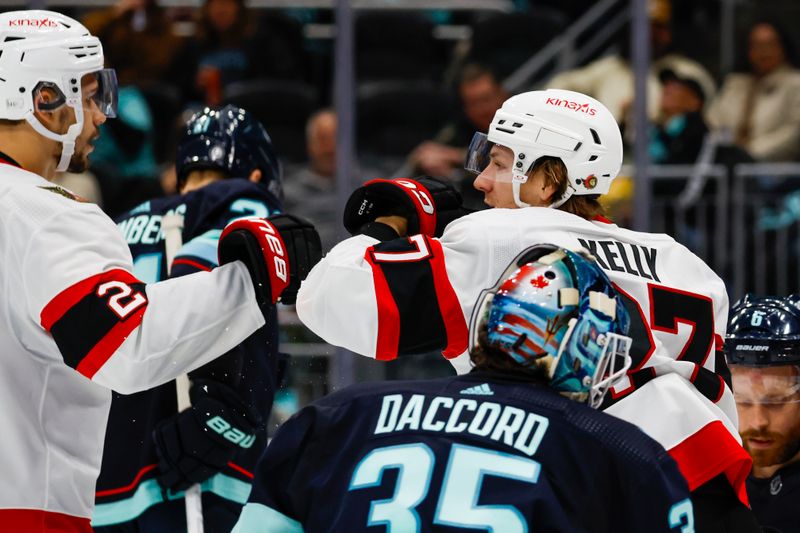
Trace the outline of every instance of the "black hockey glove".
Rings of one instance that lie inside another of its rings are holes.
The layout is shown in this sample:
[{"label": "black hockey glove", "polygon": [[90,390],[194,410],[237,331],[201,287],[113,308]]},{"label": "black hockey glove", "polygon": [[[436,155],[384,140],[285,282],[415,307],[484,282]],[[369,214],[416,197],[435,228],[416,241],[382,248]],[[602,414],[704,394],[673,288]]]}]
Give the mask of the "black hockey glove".
[{"label": "black hockey glove", "polygon": [[300,217],[289,214],[272,215],[268,219],[279,232],[286,248],[290,264],[290,277],[288,286],[281,295],[281,302],[287,304],[294,304],[302,281],[306,278],[310,271],[322,257],[322,249],[320,237],[312,223]]},{"label": "black hockey glove", "polygon": [[284,303],[293,304],[301,282],[321,256],[321,245],[319,236],[311,223],[292,215],[280,214],[266,219],[251,217],[236,220],[226,226],[220,237],[218,247],[219,264],[222,265],[239,259],[247,266],[254,284],[258,303],[264,311],[280,299]]},{"label": "black hockey glove", "polygon": [[378,179],[372,180],[355,190],[345,206],[343,220],[345,227],[351,235],[365,233],[365,227],[381,216],[398,215],[405,217],[408,222],[408,235],[422,234],[432,237],[440,237],[448,223],[468,213],[463,207],[461,194],[448,182],[428,176],[421,176],[416,178]]},{"label": "black hockey glove", "polygon": [[256,439],[255,430],[262,424],[259,415],[244,403],[235,390],[218,382],[199,379],[194,382],[190,391],[191,407],[156,425],[153,435],[158,456],[160,475],[156,478],[162,488],[173,492],[184,490],[196,483],[201,483],[222,470],[238,451],[252,447]]}]

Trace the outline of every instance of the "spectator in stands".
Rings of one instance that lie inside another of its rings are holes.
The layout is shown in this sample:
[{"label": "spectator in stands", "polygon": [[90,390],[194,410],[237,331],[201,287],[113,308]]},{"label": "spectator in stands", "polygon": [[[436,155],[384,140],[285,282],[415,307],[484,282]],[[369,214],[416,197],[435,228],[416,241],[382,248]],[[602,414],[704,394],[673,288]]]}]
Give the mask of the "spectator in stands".
[{"label": "spectator in stands", "polygon": [[[630,122],[629,112],[634,96],[634,75],[630,63],[630,27],[626,26],[619,34],[618,54],[605,56],[582,67],[560,73],[544,84],[545,87],[571,90],[581,92],[597,99],[607,107],[621,125]],[[648,82],[648,114],[652,120],[658,120],[661,86],[658,77],[659,73],[665,69],[679,70],[685,67],[690,68],[703,78],[702,86],[707,87],[713,92],[715,85],[711,76],[699,63],[673,50],[671,6],[669,0],[649,0],[649,11],[652,61]],[[711,98],[714,94],[708,93],[705,98]],[[632,130],[628,127],[627,134]]]},{"label": "spectator in stands", "polygon": [[335,182],[336,164],[336,146],[337,116],[331,108],[325,108],[314,113],[308,120],[306,130],[306,139],[308,158],[308,163],[298,168],[287,170],[284,186],[284,205],[287,211],[312,221],[319,230],[323,248],[326,253],[338,240],[338,233],[341,227],[341,206],[337,203]]},{"label": "spectator in stands", "polygon": [[658,164],[690,164],[695,162],[708,129],[702,115],[703,106],[708,89],[703,88],[703,77],[688,64],[676,64],[674,69],[665,69],[659,75],[662,85],[659,117],[652,127],[649,139],[649,149],[651,160]]},{"label": "spectator in stands", "polygon": [[779,25],[773,22],[762,21],[753,25],[748,32],[747,67],[745,71],[731,73],[726,77],[719,95],[711,104],[707,116],[711,128],[725,133],[732,143],[746,151],[754,158],[761,161],[777,161],[797,159],[800,154],[800,71],[796,68],[795,53],[787,34]]},{"label": "spectator in stands", "polygon": [[442,177],[448,177],[463,184],[461,192],[467,203],[476,196],[478,205],[482,205],[482,193],[478,199],[472,186],[473,176],[464,176],[463,169],[464,159],[467,147],[475,130],[487,131],[495,112],[510,95],[503,87],[493,71],[483,65],[471,63],[464,66],[458,80],[458,94],[461,105],[460,113],[436,135],[434,139],[424,142],[414,149],[409,158],[408,164],[411,174],[424,174]]},{"label": "spectator in stands", "polygon": [[97,35],[102,41],[107,62],[113,65],[116,70],[120,86],[145,83],[149,80],[164,80],[170,77],[171,67],[182,46],[182,40],[173,33],[172,26],[164,11],[155,0],[118,0],[115,5],[109,8],[88,13],[82,21],[92,34]]},{"label": "spectator in stands", "polygon": [[303,76],[299,63],[297,49],[298,44],[285,37],[270,21],[263,20],[247,10],[244,0],[205,0],[199,14],[200,18],[196,35],[188,44],[184,53],[176,65],[185,100],[197,102],[213,107],[222,104],[223,89],[232,82],[261,77],[269,77],[281,79],[295,79]]}]

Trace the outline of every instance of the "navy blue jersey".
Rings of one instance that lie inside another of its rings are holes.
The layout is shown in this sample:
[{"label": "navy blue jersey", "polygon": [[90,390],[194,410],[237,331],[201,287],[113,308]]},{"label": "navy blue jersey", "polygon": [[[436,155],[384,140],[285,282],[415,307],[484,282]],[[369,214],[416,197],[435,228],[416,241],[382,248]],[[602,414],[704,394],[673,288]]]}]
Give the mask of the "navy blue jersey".
[{"label": "navy blue jersey", "polygon": [[665,450],[635,426],[567,399],[544,386],[516,380],[511,376],[474,372],[467,375],[427,381],[391,382],[355,385],[306,407],[280,428],[257,467],[253,490],[234,533],[354,532],[487,531],[510,533],[531,531],[566,532],[693,532],[693,513],[686,482]]},{"label": "navy blue jersey", "polygon": [[797,506],[797,502],[800,501],[800,463],[795,462],[780,469],[769,478],[762,479],[749,476],[746,483],[748,495],[752,510],[760,525],[771,527],[783,533],[800,533],[800,511]]},{"label": "navy blue jersey", "polygon": [[[280,203],[262,186],[240,179],[216,182],[181,196],[159,198],[143,203],[116,221],[131,249],[135,275],[147,284],[167,278],[164,238],[160,225],[162,216],[170,212],[184,216],[183,243],[173,262],[171,276],[180,276],[217,266],[217,242],[223,227],[232,220],[245,216],[265,217],[280,212]],[[151,390],[127,396],[114,393],[106,435],[102,467],[96,488],[96,507],[92,524],[98,526],[130,521],[164,498],[156,482],[158,460],[152,438],[156,423],[177,413],[176,385],[171,382]],[[191,373],[189,377],[201,377],[220,381],[238,390],[266,422],[277,385],[277,336],[276,317],[273,309],[273,317],[259,330],[232,351]],[[241,451],[225,470],[201,484],[207,500],[209,494],[243,504],[249,492],[253,468],[266,443],[266,426],[259,429],[257,441],[246,451]]]}]

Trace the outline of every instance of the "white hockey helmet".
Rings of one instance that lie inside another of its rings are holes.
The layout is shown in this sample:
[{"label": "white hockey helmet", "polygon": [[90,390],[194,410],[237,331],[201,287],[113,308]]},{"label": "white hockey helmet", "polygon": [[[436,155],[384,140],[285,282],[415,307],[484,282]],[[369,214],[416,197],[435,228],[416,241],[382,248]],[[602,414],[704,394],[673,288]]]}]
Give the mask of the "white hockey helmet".
[{"label": "white hockey helmet", "polygon": [[[74,150],[75,141],[83,128],[84,118],[81,80],[84,75],[95,73],[99,85],[98,92],[93,98],[106,117],[116,116],[117,90],[116,75],[112,69],[104,69],[104,58],[101,42],[76,20],[55,12],[41,10],[9,11],[0,15],[0,119],[26,120],[39,134],[62,143],[62,151],[57,171],[66,170]],[[66,104],[74,110],[76,120],[63,135],[47,129],[34,115],[36,93],[44,87],[56,92],[57,99],[45,108],[51,111]]]},{"label": "white hockey helmet", "polygon": [[558,207],[573,195],[594,195],[607,193],[611,183],[619,172],[622,161],[622,139],[618,124],[608,109],[598,101],[581,93],[566,90],[548,89],[523,93],[509,98],[495,114],[487,134],[475,133],[468,151],[465,168],[477,174],[481,173],[487,166],[492,145],[496,144],[512,149],[514,159],[512,170],[508,177],[512,184],[515,203],[521,208],[529,205],[520,200],[519,191],[534,163],[543,156],[559,157],[566,166],[569,182],[564,195],[552,203],[550,207]]}]

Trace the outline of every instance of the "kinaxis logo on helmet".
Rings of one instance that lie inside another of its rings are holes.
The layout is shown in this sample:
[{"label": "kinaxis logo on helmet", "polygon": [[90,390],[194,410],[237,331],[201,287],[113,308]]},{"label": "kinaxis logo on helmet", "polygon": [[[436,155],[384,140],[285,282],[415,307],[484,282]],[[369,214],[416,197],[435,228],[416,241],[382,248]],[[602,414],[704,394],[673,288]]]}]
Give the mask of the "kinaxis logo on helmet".
[{"label": "kinaxis logo on helmet", "polygon": [[546,104],[564,108],[587,114],[590,116],[596,116],[596,109],[591,107],[586,103],[582,104],[578,102],[551,97],[546,100]]},{"label": "kinaxis logo on helmet", "polygon": [[7,23],[9,27],[20,27],[24,26],[43,27],[58,27],[58,23],[48,18],[44,18],[42,19],[21,19],[11,20]]}]

